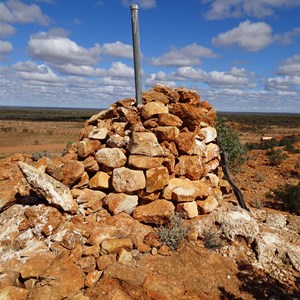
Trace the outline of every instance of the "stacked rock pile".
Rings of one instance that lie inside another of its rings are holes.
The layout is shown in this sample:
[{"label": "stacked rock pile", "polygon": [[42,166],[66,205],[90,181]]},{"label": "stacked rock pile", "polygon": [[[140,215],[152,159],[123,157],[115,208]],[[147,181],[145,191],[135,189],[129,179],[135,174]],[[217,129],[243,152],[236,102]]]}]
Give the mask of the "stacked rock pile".
[{"label": "stacked rock pile", "polygon": [[[161,224],[177,211],[189,218],[213,211],[218,205],[228,185],[222,178],[223,174],[219,164],[219,148],[216,142],[217,130],[213,127],[216,113],[210,104],[205,101],[200,101],[200,96],[194,91],[181,88],[173,89],[158,84],[150,91],[143,93],[143,104],[136,106],[133,99],[119,100],[108,109],[98,113],[86,121],[78,142],[72,144],[65,155],[51,160],[47,158],[40,160],[37,166],[44,169],[46,174],[35,175],[37,170],[25,164],[19,163],[30,184],[40,191],[48,201],[68,212],[88,215],[103,206],[112,216],[122,212],[132,215],[134,219],[146,223]],[[60,199],[50,193],[57,188],[56,195],[62,195]],[[37,183],[36,178],[43,178],[41,183]]]}]

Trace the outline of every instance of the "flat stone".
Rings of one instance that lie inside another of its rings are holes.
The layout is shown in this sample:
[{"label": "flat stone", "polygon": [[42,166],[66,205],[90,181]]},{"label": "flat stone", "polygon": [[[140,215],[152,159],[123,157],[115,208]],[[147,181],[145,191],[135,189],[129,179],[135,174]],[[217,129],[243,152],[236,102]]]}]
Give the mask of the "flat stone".
[{"label": "flat stone", "polygon": [[218,145],[213,143],[209,143],[207,146],[206,152],[205,154],[205,158],[206,162],[207,162],[219,157],[219,152],[220,150]]},{"label": "flat stone", "polygon": [[206,127],[205,127],[201,129],[201,131],[204,135],[205,137],[204,142],[207,144],[215,140],[217,136],[217,132],[215,128],[210,126]]},{"label": "flat stone", "polygon": [[109,188],[110,184],[110,176],[105,172],[99,171],[90,179],[89,183],[89,187],[92,189],[98,189],[105,188]]},{"label": "flat stone", "polygon": [[46,174],[41,172],[37,169],[32,166],[27,164],[23,162],[19,162],[19,166],[33,190],[34,190],[39,194],[43,196],[47,201],[49,203],[59,207],[65,211],[72,213],[76,213],[78,209],[78,204],[74,200],[70,191],[68,187]]},{"label": "flat stone", "polygon": [[83,157],[84,158],[92,154],[98,150],[100,146],[100,142],[97,140],[93,140],[85,139],[79,142],[78,143],[78,151],[77,149],[78,155],[79,157]]},{"label": "flat stone", "polygon": [[142,100],[143,104],[154,101],[158,101],[164,104],[167,104],[169,102],[168,99],[165,95],[165,94],[158,91],[150,90],[151,91],[144,92],[142,95]]},{"label": "flat stone", "polygon": [[205,163],[206,162],[201,159],[202,158],[195,155],[192,156],[188,155],[183,155],[178,158],[179,160],[175,167],[175,174],[178,176],[184,176],[192,180],[197,180],[201,178],[206,174]]},{"label": "flat stone", "polygon": [[128,195],[124,193],[110,193],[105,200],[105,203],[108,207],[109,211],[113,213],[115,215],[121,212],[125,212],[129,214],[131,214],[133,210],[137,207],[138,203],[138,196],[134,195]]},{"label": "flat stone", "polygon": [[184,154],[190,154],[190,155],[194,153],[194,150],[196,146],[196,134],[192,132],[186,131],[188,132],[180,132],[175,142],[179,151],[180,152]]},{"label": "flat stone", "polygon": [[158,140],[161,142],[163,141],[167,141],[171,142],[176,140],[178,136],[179,132],[179,130],[177,127],[171,126],[159,126],[154,129],[154,130]]},{"label": "flat stone", "polygon": [[210,213],[215,210],[218,206],[219,203],[218,203],[217,199],[213,196],[208,196],[205,200],[201,201],[201,200],[196,201],[199,208],[201,214],[205,214]]},{"label": "flat stone", "polygon": [[83,161],[84,167],[87,172],[94,172],[94,173],[98,171],[99,171],[99,166],[97,162],[94,157],[90,156],[88,157]]},{"label": "flat stone", "polygon": [[23,279],[27,279],[32,277],[36,278],[41,276],[41,275],[50,265],[52,261],[55,257],[55,254],[49,251],[47,252],[41,252],[33,253],[30,257],[29,256],[21,267],[21,272],[20,272]]},{"label": "flat stone", "polygon": [[169,181],[169,173],[167,168],[163,167],[158,167],[156,168],[152,168],[147,170],[146,173],[146,192],[150,193],[155,191],[163,189],[168,183]]},{"label": "flat stone", "polygon": [[66,186],[71,186],[77,181],[80,179],[84,172],[84,165],[82,162],[74,160],[69,160],[63,167],[63,184],[68,185]]},{"label": "flat stone", "polygon": [[181,119],[177,116],[169,113],[162,113],[164,114],[159,114],[158,118],[158,122],[160,126],[175,126],[179,128],[183,123]]},{"label": "flat stone", "polygon": [[197,216],[198,216],[198,207],[196,202],[194,201],[191,202],[179,203],[176,208],[177,210],[178,211],[183,212],[186,217],[189,218],[193,218]]},{"label": "flat stone", "polygon": [[149,102],[141,107],[141,113],[142,117],[146,120],[152,117],[152,116],[164,113],[168,113],[168,107],[161,102],[157,102],[159,101],[155,102]]},{"label": "flat stone", "polygon": [[117,168],[123,167],[125,164],[127,160],[126,156],[124,154],[121,149],[117,148],[102,148],[96,152],[95,158],[97,162],[104,165],[108,167]]},{"label": "flat stone", "polygon": [[154,168],[162,166],[163,162],[164,162],[164,158],[158,157],[151,157],[140,155],[130,155],[128,159],[128,165],[131,167],[139,169],[147,169]]},{"label": "flat stone", "polygon": [[93,128],[90,132],[88,136],[88,138],[93,139],[102,140],[106,139],[108,131],[108,129],[106,128],[93,127]]},{"label": "flat stone", "polygon": [[131,139],[128,146],[128,149],[131,154],[136,154],[143,155],[151,157],[160,156],[164,154],[164,152],[161,146],[160,146],[154,133],[150,132],[133,132],[132,135]]},{"label": "flat stone", "polygon": [[165,188],[163,192],[163,198],[180,202],[186,202],[193,201],[197,199],[202,199],[207,197],[209,192],[209,187],[205,182],[201,181],[192,181],[188,179],[184,179],[175,178],[171,179],[170,179],[169,183]]},{"label": "flat stone", "polygon": [[113,170],[112,180],[112,184],[116,192],[123,192],[125,193],[135,191],[146,188],[146,182],[145,177],[143,171],[133,170],[123,167],[122,168],[118,168]]},{"label": "flat stone", "polygon": [[145,205],[139,206],[133,211],[133,217],[137,220],[141,222],[158,224],[162,224],[166,222],[174,213],[175,208],[171,201],[163,200],[159,199]]},{"label": "flat stone", "polygon": [[122,238],[118,239],[110,239],[104,240],[101,244],[101,251],[106,254],[115,253],[119,253],[122,249],[131,250],[133,249],[133,245],[131,239],[129,238]]}]

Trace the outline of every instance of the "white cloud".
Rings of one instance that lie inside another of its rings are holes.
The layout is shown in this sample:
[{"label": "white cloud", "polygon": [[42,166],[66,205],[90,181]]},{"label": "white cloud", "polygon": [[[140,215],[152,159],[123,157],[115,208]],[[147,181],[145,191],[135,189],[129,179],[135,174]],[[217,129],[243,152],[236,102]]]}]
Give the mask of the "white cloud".
[{"label": "white cloud", "polygon": [[4,55],[11,53],[13,51],[13,47],[11,43],[7,41],[4,41],[0,40],[0,58],[3,54]]},{"label": "white cloud", "polygon": [[113,62],[111,66],[112,67],[107,70],[107,75],[116,77],[117,78],[127,78],[132,77],[133,79],[134,73],[134,69],[131,67],[121,62]]},{"label": "white cloud", "polygon": [[293,43],[294,39],[298,36],[300,36],[300,27],[297,27],[289,31],[286,32],[281,35],[279,34],[275,36],[275,40],[279,42],[280,44],[284,45],[288,45],[292,43]]},{"label": "white cloud", "polygon": [[156,7],[156,0],[137,0],[133,1],[127,0],[122,0],[122,4],[125,6],[129,6],[131,4],[138,4],[140,8],[147,9],[151,9]]},{"label": "white cloud", "polygon": [[292,75],[290,76],[296,75],[300,76],[300,54],[296,54],[296,55],[290,57],[283,61],[278,69],[276,73],[279,75]]},{"label": "white cloud", "polygon": [[51,83],[57,83],[61,82],[61,80],[47,65],[43,64],[38,65],[30,61],[26,61],[28,62],[20,62],[16,63],[13,67],[17,72],[17,76],[22,79],[28,81],[35,81]]},{"label": "white cloud", "polygon": [[5,3],[1,2],[0,7],[1,14],[0,15],[0,21],[10,23],[38,23],[45,26],[49,25],[50,19],[48,16],[43,14],[39,6],[35,4],[26,4],[18,0],[9,0]]},{"label": "white cloud", "polygon": [[212,20],[217,19],[234,18],[238,18],[246,16],[261,18],[274,15],[276,9],[285,7],[290,8],[300,6],[300,2],[297,0],[240,0],[203,0],[202,3],[209,5],[209,10],[205,13],[205,17]]},{"label": "white cloud", "polygon": [[300,76],[291,76],[285,75],[287,76],[279,77],[268,78],[265,83],[267,89],[271,89],[286,90],[293,91],[293,89],[299,89],[300,83]]},{"label": "white cloud", "polygon": [[174,47],[169,51],[159,57],[150,59],[152,64],[158,66],[176,66],[178,67],[183,66],[196,65],[201,63],[200,57],[208,57],[212,58],[217,56],[211,49],[201,46],[195,43],[194,43],[179,49]]},{"label": "white cloud", "polygon": [[272,28],[267,24],[263,22],[252,23],[251,21],[247,20],[240,23],[239,26],[232,29],[226,32],[218,34],[217,36],[212,38],[213,45],[218,46],[229,46],[236,45],[248,51],[252,51],[253,52],[258,51],[270,45],[273,41],[272,32]]},{"label": "white cloud", "polygon": [[15,29],[14,27],[6,23],[0,23],[0,37],[6,37],[14,35],[16,30]]},{"label": "white cloud", "polygon": [[123,43],[119,41],[117,41],[113,43],[105,43],[101,48],[101,53],[114,57],[127,58],[132,59],[133,55],[133,50],[131,45],[128,45]]},{"label": "white cloud", "polygon": [[84,65],[94,65],[99,61],[100,57],[99,57],[101,50],[98,44],[91,48],[85,48],[78,45],[78,44],[66,37],[58,35],[48,34],[44,32],[39,33],[31,36],[28,44],[28,48],[29,54],[33,57],[40,59],[53,64],[61,64]]}]

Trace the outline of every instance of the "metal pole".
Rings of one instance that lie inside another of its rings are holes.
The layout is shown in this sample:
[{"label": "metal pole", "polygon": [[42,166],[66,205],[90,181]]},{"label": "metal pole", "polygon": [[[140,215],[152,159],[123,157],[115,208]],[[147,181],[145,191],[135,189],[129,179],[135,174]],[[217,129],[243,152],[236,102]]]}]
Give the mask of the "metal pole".
[{"label": "metal pole", "polygon": [[129,6],[131,10],[132,31],[133,49],[134,61],[135,83],[135,89],[137,105],[142,103],[142,93],[141,72],[141,65],[140,44],[139,30],[138,13],[138,6],[137,4],[133,4]]}]

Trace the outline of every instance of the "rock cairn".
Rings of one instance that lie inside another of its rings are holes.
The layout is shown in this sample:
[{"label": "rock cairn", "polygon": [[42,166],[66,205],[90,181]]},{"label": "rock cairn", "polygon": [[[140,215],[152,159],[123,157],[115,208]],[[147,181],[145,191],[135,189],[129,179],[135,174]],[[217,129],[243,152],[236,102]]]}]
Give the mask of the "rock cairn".
[{"label": "rock cairn", "polygon": [[222,199],[222,191],[227,185],[222,178],[223,174],[219,165],[219,148],[216,142],[217,133],[214,124],[216,112],[209,103],[200,100],[200,96],[194,91],[181,88],[173,89],[158,84],[151,90],[144,93],[142,98],[143,104],[136,106],[133,99],[119,100],[108,109],[98,113],[85,122],[78,142],[72,144],[63,157],[52,160],[45,158],[39,161],[38,165],[45,173],[23,163],[19,163],[21,168],[31,186],[38,190],[47,201],[69,213],[87,215],[103,206],[112,216],[125,211],[135,219],[143,223],[162,224],[177,211],[190,218],[213,211]]}]

